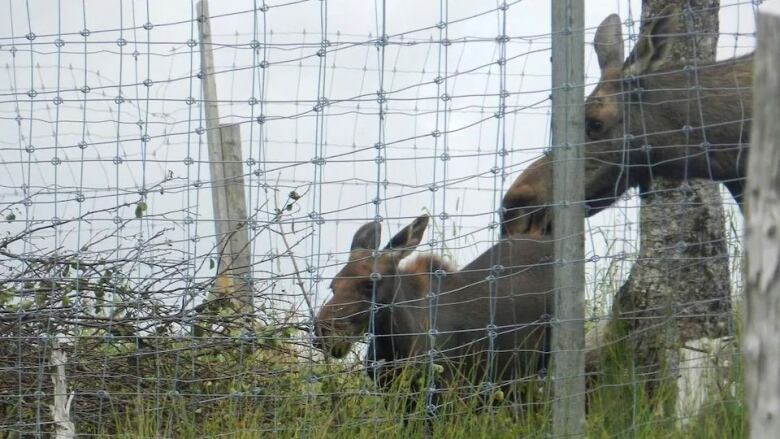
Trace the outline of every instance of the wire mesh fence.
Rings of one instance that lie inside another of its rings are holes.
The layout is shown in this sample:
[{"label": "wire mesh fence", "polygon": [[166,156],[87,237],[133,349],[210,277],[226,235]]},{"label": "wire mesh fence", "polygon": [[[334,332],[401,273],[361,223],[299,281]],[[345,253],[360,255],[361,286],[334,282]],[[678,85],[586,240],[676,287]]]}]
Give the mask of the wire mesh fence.
[{"label": "wire mesh fence", "polygon": [[[377,1],[210,2],[208,14],[195,1],[111,2],[11,1],[2,6],[0,44],[5,79],[0,85],[0,331],[0,430],[5,436],[136,435],[140,437],[394,435],[407,434],[541,436],[549,433],[550,380],[549,335],[556,322],[552,309],[552,271],[557,263],[547,210],[557,204],[543,197],[507,206],[518,176],[531,175],[535,197],[545,176],[531,173],[540,156],[551,161],[551,92],[550,44],[549,2]],[[681,237],[646,254],[646,235],[662,235],[694,214],[678,201],[660,201],[675,215],[644,219],[639,204],[669,192],[690,192],[690,186],[651,187],[627,177],[596,196],[587,192],[590,157],[585,162],[587,202],[592,212],[614,205],[586,221],[584,258],[585,282],[586,376],[589,432],[609,436],[642,435],[665,428],[685,436],[684,424],[737,437],[743,432],[737,319],[742,284],[739,204],[713,181],[695,180],[723,195],[719,230],[699,223],[696,243]],[[585,95],[609,82],[592,42],[607,14],[620,13],[621,51],[643,45],[641,2],[605,0],[585,4]],[[703,10],[680,8],[681,17],[714,14],[721,20],[714,32],[718,60],[751,52],[756,1],[734,0]],[[713,91],[697,78],[664,90],[686,105],[684,126],[718,128],[691,116],[688,105],[710,105],[709,96],[735,94],[729,83]],[[647,299],[677,278],[708,287],[698,276],[719,263],[726,264],[721,289],[709,295],[679,292],[672,303]],[[631,295],[632,267],[651,264],[674,253],[673,269],[650,267],[648,296]],[[661,329],[677,343],[648,347],[635,335]],[[616,168],[641,175],[651,166],[619,159]],[[732,122],[750,123],[749,104],[729,112]],[[501,222],[510,214],[529,225],[516,233]],[[643,348],[672,353],[641,362]],[[690,195],[685,202],[698,206],[710,203]],[[690,90],[711,95],[690,100]]]}]

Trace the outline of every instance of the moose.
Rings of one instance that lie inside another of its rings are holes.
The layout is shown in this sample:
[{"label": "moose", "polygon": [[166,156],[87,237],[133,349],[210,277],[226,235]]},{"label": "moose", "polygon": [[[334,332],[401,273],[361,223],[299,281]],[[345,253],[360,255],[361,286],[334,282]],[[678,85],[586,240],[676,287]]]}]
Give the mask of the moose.
[{"label": "moose", "polygon": [[502,239],[469,264],[457,271],[439,257],[429,254],[408,258],[421,241],[428,224],[428,215],[422,215],[397,233],[384,248],[379,249],[381,230],[380,223],[371,222],[360,227],[353,237],[348,261],[330,283],[333,297],[322,306],[315,320],[315,346],[335,358],[343,358],[356,340],[362,339],[367,331],[374,333],[367,354],[367,372],[382,386],[388,387],[404,368],[417,362],[430,365],[430,360],[438,367],[437,384],[458,383],[459,388],[489,382],[513,395],[518,395],[510,385],[513,381],[531,377],[546,365],[549,338],[548,334],[553,290],[552,266],[549,257],[553,250],[551,242],[524,236]]},{"label": "moose", "polygon": [[[647,188],[654,176],[676,179],[699,178],[722,182],[744,211],[743,195],[752,113],[752,54],[715,63],[704,63],[688,69],[671,56],[674,39],[685,37],[677,6],[669,6],[656,18],[646,21],[637,44],[628,59],[624,60],[620,17],[614,14],[607,17],[598,27],[594,42],[601,73],[600,82],[585,101],[584,186],[588,217],[606,208],[631,187]],[[552,158],[545,156],[533,163],[517,177],[503,198],[502,235],[549,232],[551,219],[548,207],[552,201]]]}]

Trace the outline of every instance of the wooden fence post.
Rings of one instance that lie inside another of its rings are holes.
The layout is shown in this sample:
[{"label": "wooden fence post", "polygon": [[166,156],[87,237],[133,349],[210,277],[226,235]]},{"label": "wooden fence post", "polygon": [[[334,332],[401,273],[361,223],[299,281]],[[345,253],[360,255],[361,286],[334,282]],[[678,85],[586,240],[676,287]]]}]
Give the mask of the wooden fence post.
[{"label": "wooden fence post", "polygon": [[780,112],[780,0],[770,0],[760,6],[757,21],[757,45],[754,68],[753,119],[751,135],[751,150],[748,162],[746,210],[747,293],[743,345],[746,400],[748,408],[750,438],[780,438],[780,331],[780,125],[778,121]]},{"label": "wooden fence post", "polygon": [[581,437],[584,433],[585,407],[584,358],[584,209],[583,162],[584,121],[584,0],[557,0],[552,2],[552,150],[554,164],[553,181],[555,256],[557,263],[555,267],[555,290],[552,335],[553,437]]},{"label": "wooden fence post", "polygon": [[51,375],[53,386],[53,403],[50,407],[55,427],[54,439],[74,439],[76,436],[75,425],[71,419],[70,415],[72,402],[75,394],[72,390],[69,394],[67,390],[66,366],[67,362],[67,353],[61,348],[59,340],[55,339],[50,356],[50,365],[53,370]]},{"label": "wooden fence post", "polygon": [[201,75],[202,79],[212,188],[211,187],[218,253],[217,278],[215,292],[222,297],[229,296],[240,314],[250,314],[252,310],[252,289],[249,281],[251,274],[251,263],[247,219],[247,212],[244,188],[243,167],[239,125],[231,124],[219,124],[218,102],[207,0],[200,0],[197,5],[198,20],[201,54]]}]

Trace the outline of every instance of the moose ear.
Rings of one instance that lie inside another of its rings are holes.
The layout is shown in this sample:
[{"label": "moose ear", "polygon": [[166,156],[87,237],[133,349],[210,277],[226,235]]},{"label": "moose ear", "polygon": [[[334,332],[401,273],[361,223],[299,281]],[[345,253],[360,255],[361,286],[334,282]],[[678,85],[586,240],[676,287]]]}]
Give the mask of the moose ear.
[{"label": "moose ear", "polygon": [[600,68],[603,72],[606,68],[622,66],[624,61],[624,52],[620,17],[616,14],[611,14],[601,22],[597,30],[594,39],[594,48],[596,52]]},{"label": "moose ear", "polygon": [[662,10],[658,16],[648,19],[644,24],[637,44],[628,59],[623,69],[626,76],[633,75],[640,75],[656,71],[668,64],[674,63],[672,49],[674,41],[685,36],[679,6],[670,4]]},{"label": "moose ear", "polygon": [[396,259],[399,261],[412,253],[419,244],[426,229],[429,221],[428,215],[422,215],[417,218],[409,225],[405,227],[392,238],[386,247],[386,250],[391,250]]},{"label": "moose ear", "polygon": [[373,221],[362,225],[355,234],[351,246],[350,250],[362,249],[375,250],[379,247],[381,232],[381,224]]}]

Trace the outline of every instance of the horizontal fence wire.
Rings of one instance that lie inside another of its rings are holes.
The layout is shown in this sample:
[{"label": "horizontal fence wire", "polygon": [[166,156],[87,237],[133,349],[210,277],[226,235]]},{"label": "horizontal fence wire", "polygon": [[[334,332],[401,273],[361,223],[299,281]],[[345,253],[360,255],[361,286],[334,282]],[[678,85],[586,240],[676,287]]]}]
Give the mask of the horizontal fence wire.
[{"label": "horizontal fence wire", "polygon": [[[344,435],[540,436],[550,432],[551,403],[549,330],[561,322],[552,313],[554,255],[551,236],[539,231],[505,238],[503,198],[540,157],[551,158],[550,2],[523,0],[502,2],[341,0],[211,2],[207,18],[193,1],[68,2],[11,0],[0,7],[0,176],[0,432],[3,437],[79,436],[196,437],[238,436],[325,437]],[[718,181],[696,180],[722,195],[725,229],[694,242],[667,240],[648,256],[642,248],[645,233],[663,233],[674,218],[643,219],[639,209],[645,199],[683,192],[676,186],[612,188],[590,204],[616,197],[614,205],[585,220],[585,277],[586,367],[587,431],[619,438],[664,428],[682,435],[686,426],[743,432],[738,318],[743,287],[741,207]],[[645,276],[655,286],[726,264],[727,297],[679,294],[675,302],[625,306],[633,267],[670,261],[675,263]],[[641,43],[642,5],[636,0],[588,0],[585,7],[585,95],[604,83],[592,42],[604,17],[618,12],[626,53]],[[755,1],[720,1],[719,61],[753,51]],[[238,126],[238,158],[213,161],[208,138],[226,124]],[[684,341],[674,355],[644,362],[642,335],[658,331]],[[245,199],[246,219],[213,208],[211,193],[237,187]],[[247,233],[249,267],[237,267],[223,248],[234,233]],[[690,90],[707,93],[707,85],[684,82],[659,90],[678,97],[687,109]],[[201,50],[213,53],[214,72],[202,71]],[[534,211],[556,207],[552,199],[524,205]],[[691,207],[660,201],[683,219]],[[208,21],[211,44],[203,44],[198,26]],[[686,332],[693,324],[713,328],[700,337]],[[214,179],[211,166],[240,170]],[[626,174],[645,172],[646,166],[622,163]],[[673,389],[673,399],[661,398],[645,390]],[[206,97],[203,82],[214,80],[217,97]],[[749,124],[749,112],[734,110],[734,119]],[[713,91],[736,94],[742,88],[725,85]],[[219,220],[231,223],[231,233],[219,233]],[[207,118],[207,105],[219,111],[216,120]],[[724,249],[708,255],[695,249],[712,247]],[[699,128],[718,129],[706,119]],[[680,409],[690,402],[698,411]]]}]

